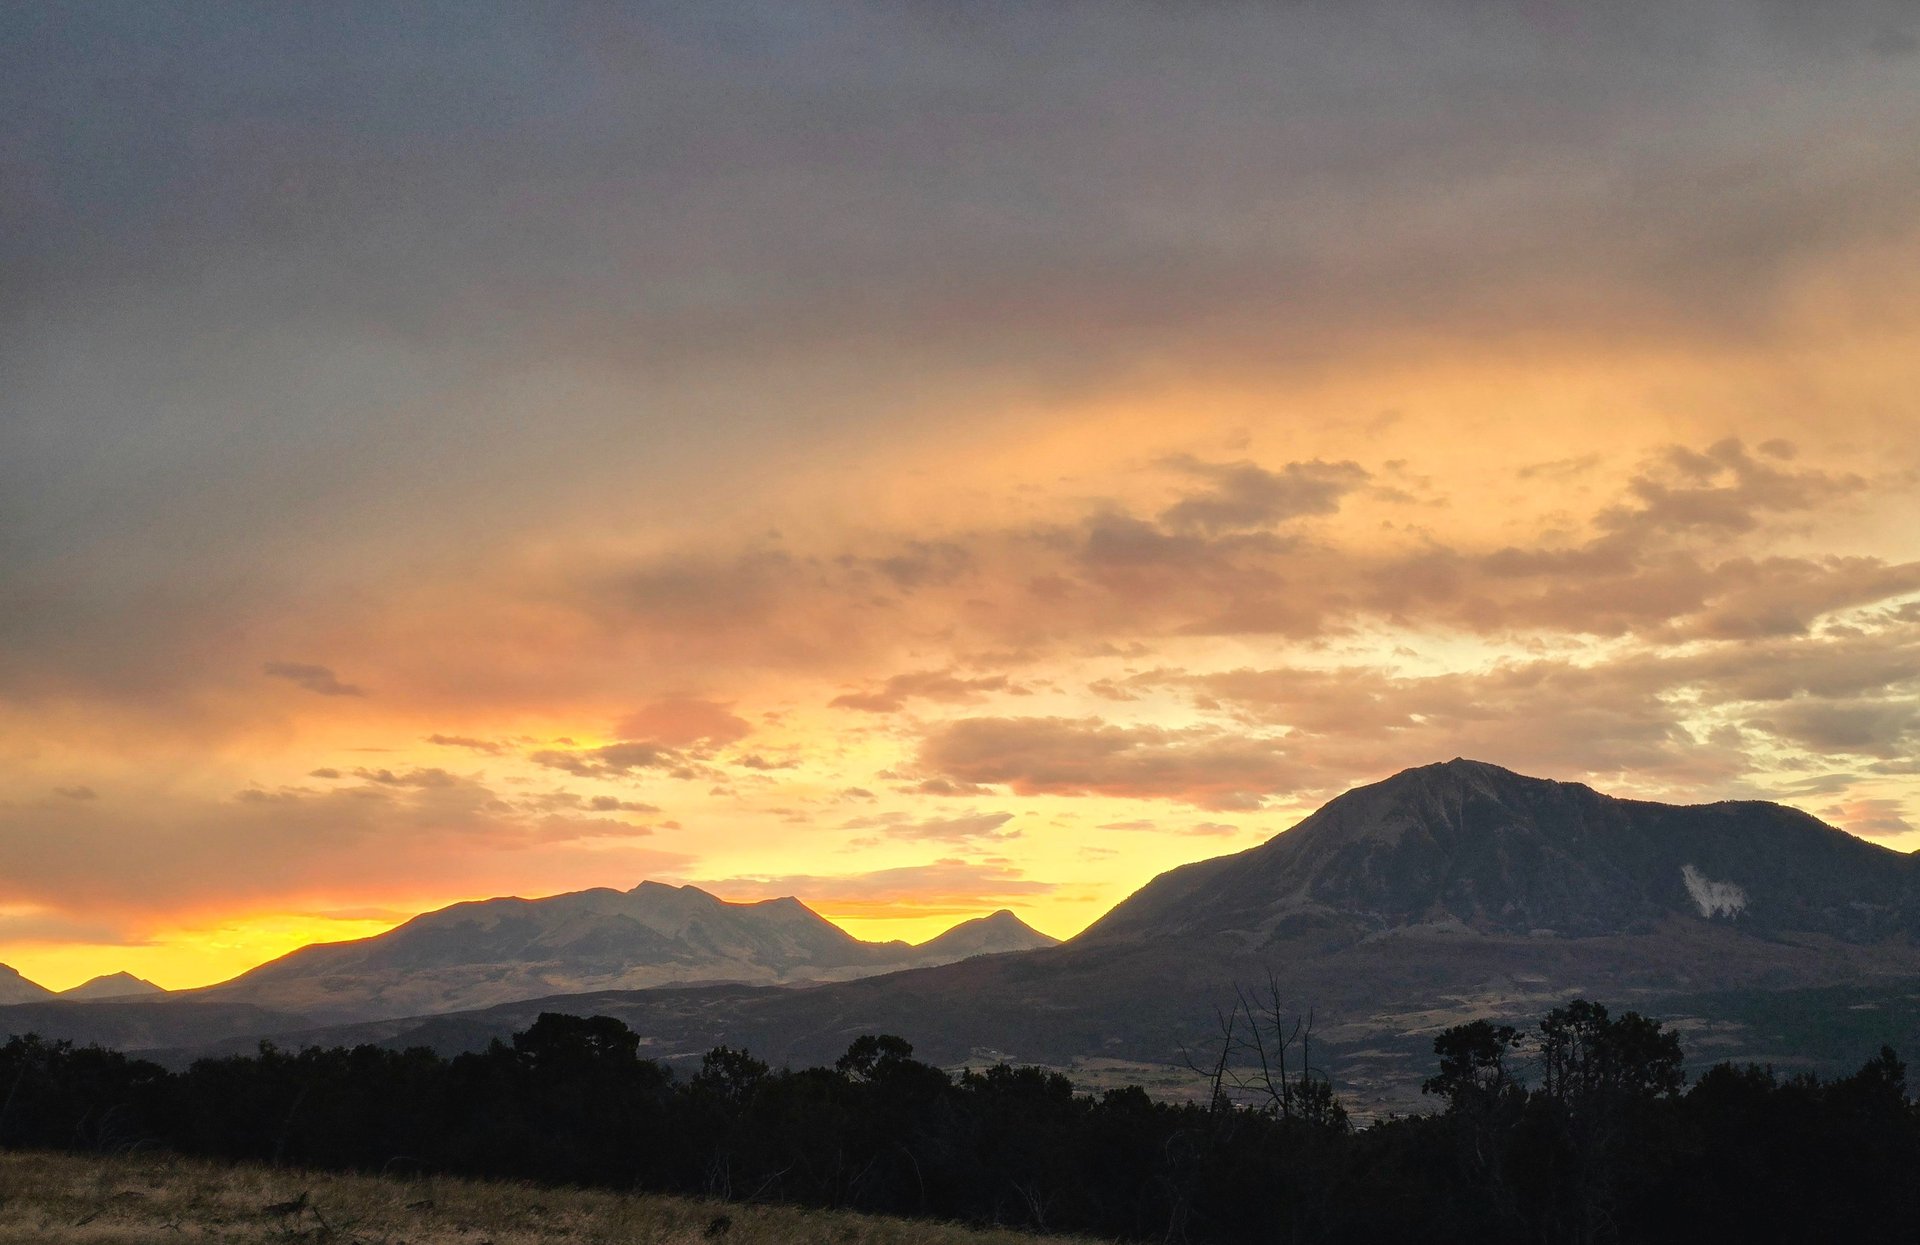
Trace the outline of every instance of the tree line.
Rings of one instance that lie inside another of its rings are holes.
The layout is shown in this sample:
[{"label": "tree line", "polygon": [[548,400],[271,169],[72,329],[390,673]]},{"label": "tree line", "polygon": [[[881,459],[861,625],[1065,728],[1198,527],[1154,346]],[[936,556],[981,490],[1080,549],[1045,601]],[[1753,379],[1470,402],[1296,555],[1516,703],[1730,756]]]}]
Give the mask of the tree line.
[{"label": "tree line", "polygon": [[831,1068],[776,1070],[742,1050],[717,1047],[686,1077],[639,1056],[639,1038],[616,1019],[548,1014],[509,1041],[447,1059],[427,1049],[315,1048],[199,1060],[180,1073],[109,1050],[16,1035],[0,1048],[0,1145],[105,1152],[151,1147],[230,1160],[423,1176],[440,1173],[798,1203],[1143,1241],[1544,1242],[1819,1239],[1920,1240],[1920,1120],[1895,1053],[1885,1048],[1854,1075],[1829,1080],[1722,1063],[1686,1086],[1680,1041],[1659,1022],[1581,1001],[1556,1009],[1529,1030],[1482,1021],[1450,1028],[1434,1040],[1437,1068],[1423,1087],[1439,1109],[1355,1127],[1311,1059],[1300,1024],[1247,1001],[1222,1017],[1221,1045],[1195,1064],[1209,1074],[1209,1093],[1196,1102],[1156,1102],[1136,1086],[1085,1095],[1054,1071],[1005,1065],[953,1075],[915,1059],[899,1036],[861,1036]]}]

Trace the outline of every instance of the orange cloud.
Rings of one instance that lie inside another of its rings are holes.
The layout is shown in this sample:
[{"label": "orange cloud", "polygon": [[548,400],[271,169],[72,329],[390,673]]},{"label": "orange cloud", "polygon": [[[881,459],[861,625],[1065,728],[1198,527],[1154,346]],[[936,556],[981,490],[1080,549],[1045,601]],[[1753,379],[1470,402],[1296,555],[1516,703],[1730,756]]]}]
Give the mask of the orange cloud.
[{"label": "orange cloud", "polygon": [[1917,828],[1908,817],[1904,800],[1889,798],[1857,798],[1822,810],[1822,816],[1856,834],[1870,838],[1894,837],[1913,833]]},{"label": "orange cloud", "polygon": [[913,672],[891,676],[878,689],[862,693],[848,693],[837,696],[830,702],[831,706],[879,713],[899,711],[911,700],[920,699],[949,704],[978,702],[987,693],[1020,689],[1004,676],[980,677],[962,677],[945,670]]},{"label": "orange cloud", "polygon": [[738,741],[752,733],[752,727],[722,704],[690,697],[674,697],[657,701],[620,719],[613,729],[619,739],[648,741],[674,748],[686,748],[695,745],[720,746]]}]

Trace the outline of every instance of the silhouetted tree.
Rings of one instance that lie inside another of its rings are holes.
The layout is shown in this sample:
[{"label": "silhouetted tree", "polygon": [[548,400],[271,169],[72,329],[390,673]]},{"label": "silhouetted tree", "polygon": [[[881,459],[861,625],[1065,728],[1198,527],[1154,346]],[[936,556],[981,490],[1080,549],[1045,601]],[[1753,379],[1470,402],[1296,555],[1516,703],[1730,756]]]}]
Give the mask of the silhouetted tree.
[{"label": "silhouetted tree", "polygon": [[[1657,1022],[1578,1000],[1547,1015],[1533,1035],[1487,1021],[1455,1026],[1435,1038],[1436,1072],[1423,1085],[1446,1109],[1354,1128],[1312,1101],[1327,1081],[1311,1064],[1311,1021],[1278,1008],[1271,992],[1221,1013],[1227,1060],[1193,1061],[1214,1069],[1212,1102],[1158,1102],[1135,1087],[1090,1097],[1056,1071],[1000,1065],[949,1077],[896,1035],[860,1035],[833,1067],[778,1071],[744,1050],[716,1047],[684,1082],[639,1055],[641,1040],[616,1019],[545,1014],[521,1034],[449,1060],[425,1049],[276,1049],[197,1062],[178,1074],[113,1052],[18,1036],[0,1047],[0,1144],[112,1151],[149,1143],[227,1159],[381,1171],[442,1172],[791,1201],[1134,1240],[1180,1240],[1206,1245],[1285,1241],[1473,1241],[1477,1245],[1613,1240],[1920,1240],[1920,1125],[1899,1058],[1885,1048],[1853,1074],[1832,1080],[1721,1065],[1684,1090],[1678,1039]],[[1538,1086],[1530,1092],[1521,1080],[1521,1051],[1537,1055]]]}]

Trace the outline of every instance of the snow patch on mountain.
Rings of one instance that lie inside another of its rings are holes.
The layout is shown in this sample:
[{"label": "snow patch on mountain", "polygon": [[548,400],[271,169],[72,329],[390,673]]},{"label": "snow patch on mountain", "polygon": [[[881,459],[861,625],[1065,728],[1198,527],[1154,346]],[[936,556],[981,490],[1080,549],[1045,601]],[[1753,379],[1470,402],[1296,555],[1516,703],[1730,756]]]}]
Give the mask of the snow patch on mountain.
[{"label": "snow patch on mountain", "polygon": [[1681,868],[1682,881],[1703,918],[1719,916],[1736,917],[1747,905],[1748,897],[1744,889],[1736,884],[1709,879],[1690,863]]}]

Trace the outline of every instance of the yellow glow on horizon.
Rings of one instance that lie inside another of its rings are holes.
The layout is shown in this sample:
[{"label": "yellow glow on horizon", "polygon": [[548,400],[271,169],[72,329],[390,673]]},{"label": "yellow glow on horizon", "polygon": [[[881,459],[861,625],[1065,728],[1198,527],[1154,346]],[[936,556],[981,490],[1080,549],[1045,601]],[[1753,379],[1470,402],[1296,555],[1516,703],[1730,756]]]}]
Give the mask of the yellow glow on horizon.
[{"label": "yellow glow on horizon", "polygon": [[227,920],[211,926],[163,930],[142,941],[121,945],[90,943],[28,943],[0,949],[0,960],[36,983],[54,991],[68,990],[96,977],[124,971],[170,990],[184,990],[217,984],[309,944],[352,940],[387,932],[408,918],[338,918],[292,914],[264,914]]}]

